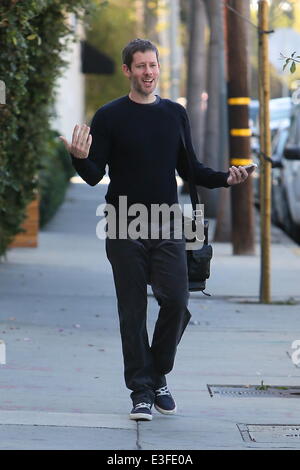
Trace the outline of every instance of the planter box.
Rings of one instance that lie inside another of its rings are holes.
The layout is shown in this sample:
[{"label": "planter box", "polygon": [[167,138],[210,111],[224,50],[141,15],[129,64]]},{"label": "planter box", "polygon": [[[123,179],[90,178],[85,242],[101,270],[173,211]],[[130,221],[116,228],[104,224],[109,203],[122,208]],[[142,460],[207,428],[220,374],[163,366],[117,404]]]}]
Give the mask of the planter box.
[{"label": "planter box", "polygon": [[12,242],[9,246],[9,248],[20,247],[37,247],[38,245],[39,218],[39,198],[37,198],[30,202],[27,207],[26,214],[27,212],[26,218],[21,227],[26,231],[21,233],[17,234]]}]

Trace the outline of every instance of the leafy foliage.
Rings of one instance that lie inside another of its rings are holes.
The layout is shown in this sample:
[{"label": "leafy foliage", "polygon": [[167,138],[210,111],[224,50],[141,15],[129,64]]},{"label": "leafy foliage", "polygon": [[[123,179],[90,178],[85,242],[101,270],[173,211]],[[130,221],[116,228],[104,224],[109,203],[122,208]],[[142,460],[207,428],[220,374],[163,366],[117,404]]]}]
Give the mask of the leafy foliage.
[{"label": "leafy foliage", "polygon": [[70,178],[75,174],[75,170],[71,164],[69,155],[68,155],[62,142],[58,140],[59,134],[55,131],[48,131],[48,135],[46,141],[47,148],[46,150],[47,158],[43,159],[41,171],[40,169],[39,174],[40,212],[40,226],[42,227],[53,217],[57,210],[64,200],[66,190],[68,186]]},{"label": "leafy foliage", "polygon": [[87,40],[93,45],[115,61],[115,73],[112,75],[86,75],[86,95],[87,119],[89,122],[96,110],[101,106],[108,102],[128,93],[129,87],[128,79],[124,77],[121,68],[121,52],[124,46],[137,35],[137,29],[134,0],[110,0],[109,3],[95,13],[90,23],[91,28],[87,35]]},{"label": "leafy foliage", "polygon": [[[70,12],[83,20],[85,10],[93,7],[92,0],[28,0],[24,2],[17,0],[2,0],[0,7],[0,77],[6,84],[6,105],[0,107],[0,255],[4,253],[8,244],[19,230],[24,217],[26,206],[35,196],[39,189],[38,173],[43,167],[43,159],[47,158],[49,147],[49,123],[52,112],[55,93],[55,81],[65,64],[61,56],[69,41],[74,40],[74,35],[66,19]],[[69,37],[68,42],[61,39]]]},{"label": "leafy foliage", "polygon": [[291,73],[295,73],[296,69],[296,63],[299,63],[300,56],[295,56],[296,52],[296,51],[292,53],[290,57],[288,57],[284,56],[281,52],[281,58],[285,60],[285,62],[283,66],[283,70],[285,70],[288,65],[290,66],[290,71]]}]

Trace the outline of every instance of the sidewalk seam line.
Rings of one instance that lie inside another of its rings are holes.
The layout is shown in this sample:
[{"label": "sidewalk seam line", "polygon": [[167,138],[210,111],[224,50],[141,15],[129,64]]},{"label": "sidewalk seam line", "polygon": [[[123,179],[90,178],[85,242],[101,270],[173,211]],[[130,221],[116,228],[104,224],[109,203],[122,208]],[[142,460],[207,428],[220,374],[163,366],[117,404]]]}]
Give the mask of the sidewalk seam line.
[{"label": "sidewalk seam line", "polygon": [[140,443],[140,434],[139,423],[137,420],[137,437],[136,442],[137,450],[142,450],[142,447]]}]

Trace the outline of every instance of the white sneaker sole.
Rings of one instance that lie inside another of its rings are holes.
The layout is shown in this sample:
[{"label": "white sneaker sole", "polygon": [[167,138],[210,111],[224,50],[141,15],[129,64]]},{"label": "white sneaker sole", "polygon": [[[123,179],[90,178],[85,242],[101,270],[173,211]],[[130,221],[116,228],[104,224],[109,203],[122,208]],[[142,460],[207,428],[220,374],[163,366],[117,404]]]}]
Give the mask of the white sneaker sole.
[{"label": "white sneaker sole", "polygon": [[135,413],[131,414],[130,412],[129,418],[133,420],[138,420],[151,421],[153,416],[145,413]]},{"label": "white sneaker sole", "polygon": [[163,414],[168,415],[175,414],[177,411],[177,407],[175,404],[175,408],[172,410],[165,410],[159,407],[155,404],[154,405],[155,409],[159,412]]}]

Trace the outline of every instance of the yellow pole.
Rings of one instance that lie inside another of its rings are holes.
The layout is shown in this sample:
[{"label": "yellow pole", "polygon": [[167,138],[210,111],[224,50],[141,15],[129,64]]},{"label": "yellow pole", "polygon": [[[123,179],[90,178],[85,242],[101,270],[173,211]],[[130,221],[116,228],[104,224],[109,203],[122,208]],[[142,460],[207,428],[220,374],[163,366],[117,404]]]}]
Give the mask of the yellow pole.
[{"label": "yellow pole", "polygon": [[[260,292],[259,297],[262,302],[262,297],[263,275],[264,274],[263,267],[263,257],[262,255],[264,251],[264,239],[263,235],[264,231],[264,216],[265,212],[264,205],[265,200],[264,195],[264,160],[261,154],[260,157],[259,188],[260,210],[260,249],[261,253],[260,262]],[[264,120],[263,89],[263,81],[262,72],[263,68],[262,61],[262,36],[258,31],[258,87],[259,109],[259,147],[261,152],[264,152]],[[259,32],[261,28],[261,4],[259,4],[258,14],[259,20]]]},{"label": "yellow pole", "polygon": [[271,299],[271,271],[270,267],[271,235],[271,162],[265,159],[263,156],[271,157],[271,140],[269,107],[270,97],[269,48],[268,39],[268,26],[269,6],[267,0],[259,0],[259,8],[258,12],[259,18],[259,88],[260,114],[260,142],[262,155],[261,160],[260,206],[261,226],[261,267],[260,290],[260,303],[270,303]]}]

